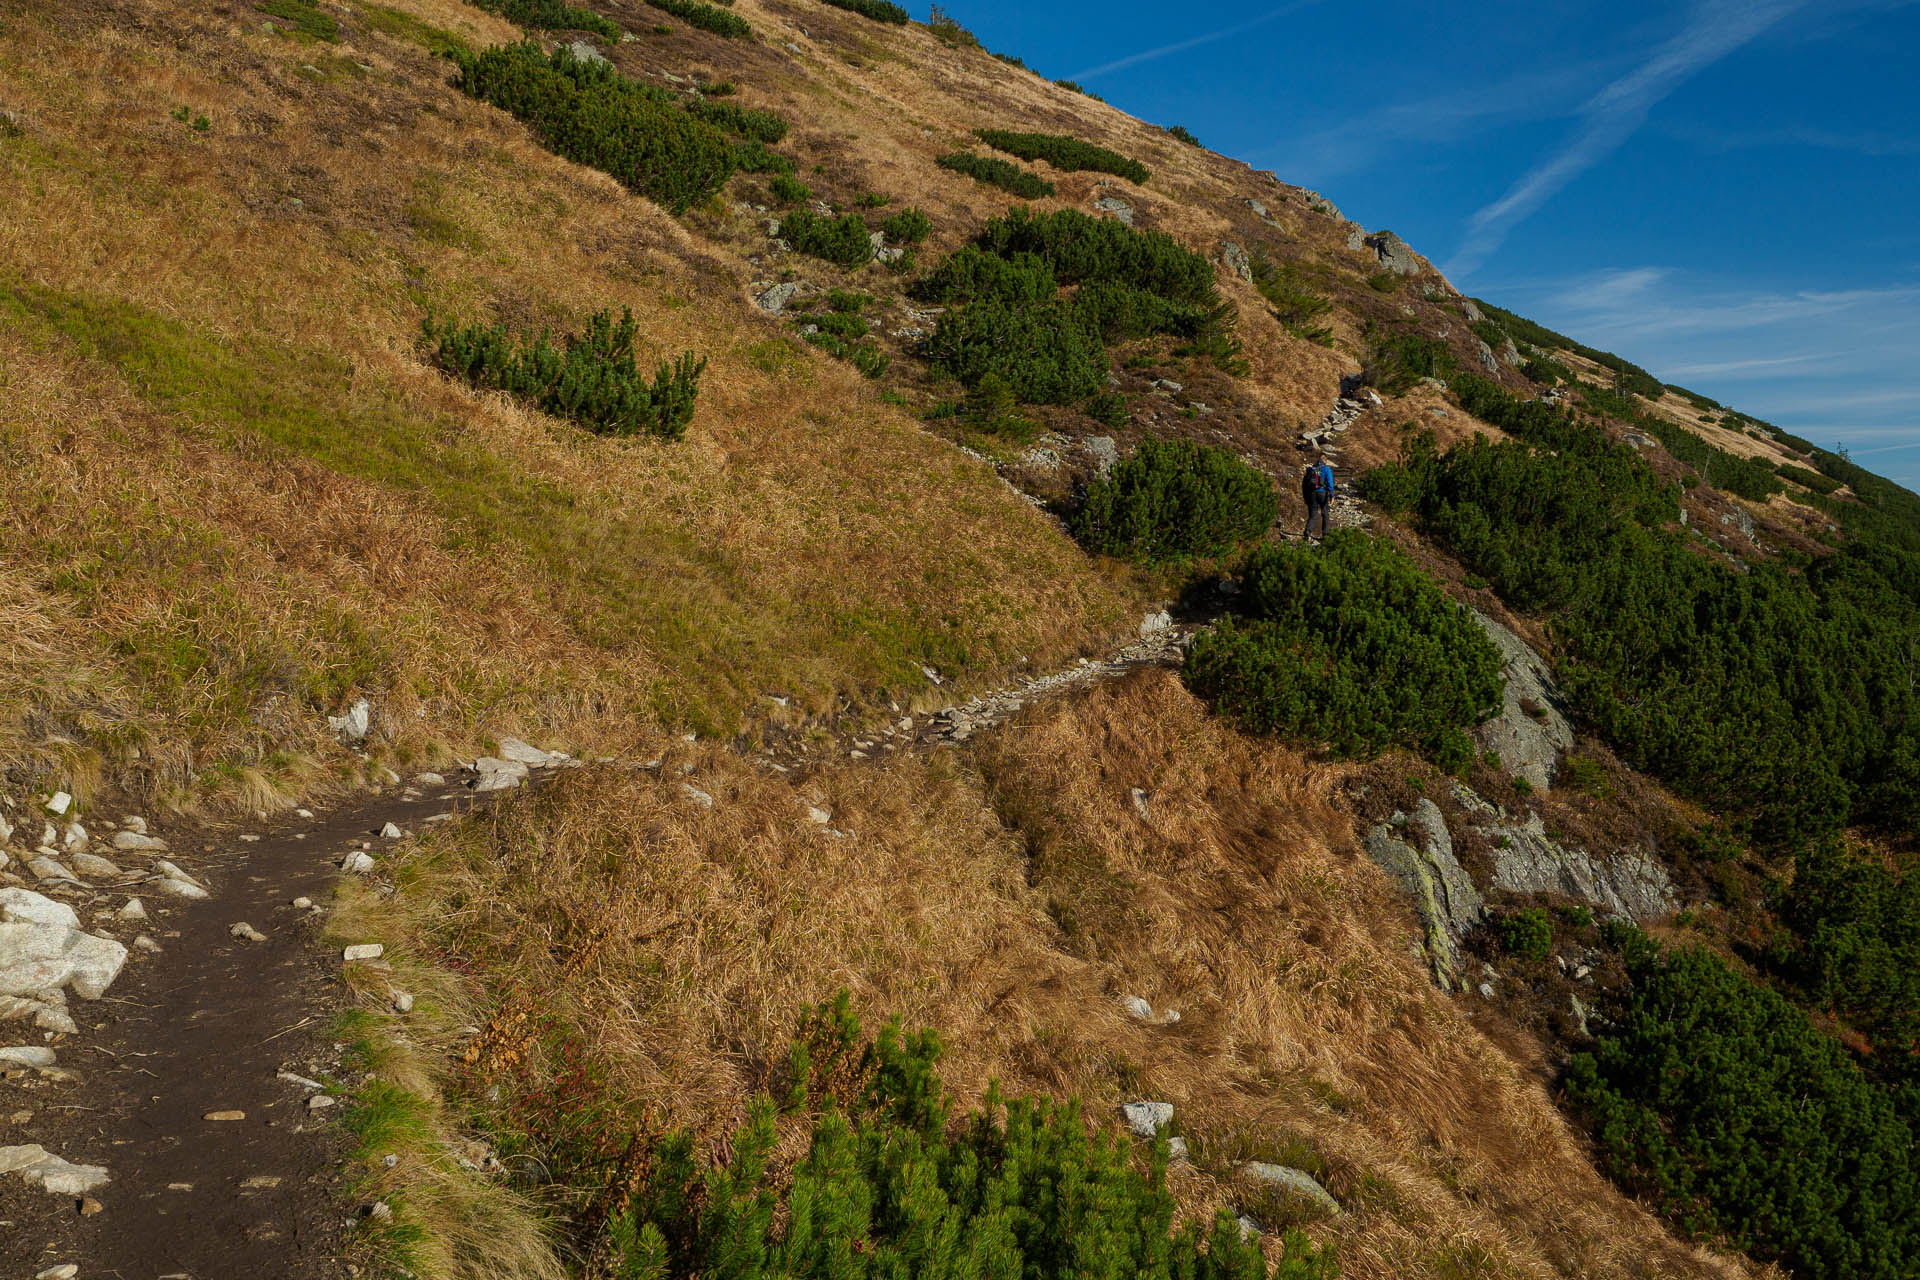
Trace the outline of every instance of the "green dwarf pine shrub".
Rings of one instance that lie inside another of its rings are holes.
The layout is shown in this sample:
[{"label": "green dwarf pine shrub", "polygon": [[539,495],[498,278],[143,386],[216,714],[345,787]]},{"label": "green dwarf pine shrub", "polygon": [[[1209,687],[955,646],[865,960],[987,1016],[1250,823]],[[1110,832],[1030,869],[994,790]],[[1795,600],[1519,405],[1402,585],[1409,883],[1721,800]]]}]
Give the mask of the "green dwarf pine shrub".
[{"label": "green dwarf pine shrub", "polygon": [[879,22],[895,25],[903,25],[909,22],[910,16],[907,10],[887,0],[824,0],[828,5],[859,14]]},{"label": "green dwarf pine shrub", "polygon": [[1036,404],[1065,404],[1088,397],[1102,386],[1107,363],[1098,333],[1091,328],[1072,304],[1054,299],[1030,305],[1011,304],[995,296],[943,313],[926,347],[926,356],[935,367],[969,386],[990,374],[1003,378],[1021,401]]},{"label": "green dwarf pine shrub", "polygon": [[1165,131],[1172,137],[1179,141],[1195,147],[1202,147],[1200,140],[1189,130],[1182,126],[1176,125],[1167,127]]},{"label": "green dwarf pine shrub", "polygon": [[547,56],[531,41],[474,53],[454,49],[449,55],[459,68],[456,87],[527,122],[548,148],[572,161],[597,168],[677,214],[718,192],[735,167],[735,149],[718,129],[685,113],[665,92],[640,85],[603,64],[579,59],[563,46]]},{"label": "green dwarf pine shrub", "polygon": [[[809,1148],[786,1179],[775,1181],[769,1163],[776,1136],[774,1100],[761,1098],[728,1143],[726,1163],[703,1163],[684,1133],[654,1143],[639,1190],[607,1229],[618,1275],[654,1280],[895,1280],[908,1276],[1019,1280],[1270,1280],[1261,1248],[1223,1208],[1209,1228],[1176,1221],[1176,1206],[1165,1185],[1166,1142],[1158,1139],[1143,1171],[1125,1138],[1092,1131],[1076,1104],[1004,1097],[991,1088],[981,1110],[956,1123],[935,1068],[942,1049],[931,1032],[905,1036],[890,1022],[865,1049],[858,1048],[859,1026],[842,1002],[813,1012],[790,1057],[786,1108],[814,1112]],[[1289,1229],[1274,1280],[1335,1280],[1335,1255]]]},{"label": "green dwarf pine shrub", "polygon": [[1565,1079],[1567,1096],[1586,1117],[1609,1172],[1631,1191],[1660,1205],[1686,1232],[1727,1242],[1763,1261],[1777,1260],[1799,1280],[1892,1280],[1920,1272],[1920,1221],[1911,1210],[1920,1196],[1912,1095],[1874,1085],[1837,1041],[1817,1029],[1779,994],[1746,978],[1710,953],[1691,948],[1667,952],[1636,930],[1610,922],[1602,929],[1623,954],[1632,986],[1625,1007],[1599,1035],[1597,1049],[1574,1056]]},{"label": "green dwarf pine shrub", "polygon": [[982,47],[977,37],[938,5],[933,5],[926,25],[932,35],[950,48],[978,48]]},{"label": "green dwarf pine shrub", "polygon": [[845,214],[836,219],[819,216],[806,209],[796,209],[784,216],[777,234],[796,251],[827,260],[848,268],[856,268],[873,260],[874,252],[871,236],[863,220],[856,214]]},{"label": "green dwarf pine shrub", "polygon": [[[1229,360],[1238,353],[1228,334],[1234,315],[1215,290],[1211,264],[1162,233],[1138,230],[1071,210],[1042,215],[1020,207],[989,223],[971,244],[957,250],[915,287],[925,300],[955,304],[941,318],[926,353],[938,368],[969,385],[990,371],[1005,379],[1023,402],[1065,404],[1098,392],[1106,369],[1105,342],[1170,332]],[[1060,286],[1082,285],[1071,300],[1056,296]]]},{"label": "green dwarf pine shrub", "polygon": [[811,188],[789,174],[780,174],[772,179],[769,185],[769,189],[773,197],[782,204],[791,205],[803,204],[811,198],[812,194]]},{"label": "green dwarf pine shrub", "polygon": [[1006,160],[962,152],[939,156],[936,162],[940,167],[969,176],[979,182],[995,186],[1023,199],[1038,199],[1053,196],[1055,188],[1051,182]]},{"label": "green dwarf pine shrub", "polygon": [[784,118],[772,111],[744,108],[733,102],[696,100],[686,108],[698,118],[739,137],[766,144],[778,144],[788,134],[788,125]]},{"label": "green dwarf pine shrub", "polygon": [[604,309],[591,316],[584,334],[566,337],[564,347],[555,347],[545,332],[530,339],[512,337],[504,326],[437,324],[431,314],[422,324],[436,363],[446,371],[481,386],[503,390],[528,400],[552,415],[567,418],[598,433],[621,436],[645,433],[668,439],[680,439],[692,415],[705,360],[687,351],[675,363],[662,362],[650,382],[636,364],[633,348],[637,327],[629,310],[617,321]]},{"label": "green dwarf pine shrub", "polygon": [[1157,563],[1189,557],[1218,555],[1265,533],[1278,512],[1278,502],[1269,479],[1227,449],[1184,441],[1148,440],[1104,477],[1091,483],[1068,525],[1078,539],[1091,550],[1144,563]]},{"label": "green dwarf pine shrub", "polygon": [[903,245],[917,244],[926,239],[932,230],[930,218],[921,210],[912,206],[888,217],[880,223],[879,229],[891,243]]},{"label": "green dwarf pine shrub", "polygon": [[1494,927],[1504,952],[1520,958],[1535,961],[1545,960],[1552,949],[1552,922],[1549,914],[1544,908],[1529,908],[1506,914],[1495,921]]},{"label": "green dwarf pine shrub", "polygon": [[942,304],[965,303],[991,298],[1011,305],[1032,305],[1053,300],[1061,287],[1050,266],[1035,254],[1020,253],[1004,256],[984,251],[973,245],[965,245],[951,255],[913,287],[913,293],[923,301]]},{"label": "green dwarf pine shrub", "polygon": [[1332,329],[1322,321],[1331,310],[1331,301],[1307,288],[1294,266],[1275,264],[1262,253],[1252,260],[1253,284],[1270,306],[1274,318],[1293,336],[1324,346],[1331,346]]},{"label": "green dwarf pine shrub", "polygon": [[758,142],[748,142],[736,146],[733,151],[733,164],[739,171],[749,173],[772,173],[791,176],[795,170],[792,161]]},{"label": "green dwarf pine shrub", "polygon": [[1151,172],[1142,164],[1112,151],[1069,136],[982,128],[975,133],[986,145],[1028,161],[1043,159],[1061,171],[1092,171],[1113,174],[1138,184],[1147,183]]},{"label": "green dwarf pine shrub", "polygon": [[618,24],[602,15],[586,9],[568,5],[561,0],[481,0],[479,7],[496,13],[519,26],[531,29],[555,31],[588,31],[612,41],[620,40],[623,33]]},{"label": "green dwarf pine shrub", "polygon": [[1326,742],[1337,755],[1364,758],[1395,744],[1431,750],[1459,746],[1454,734],[1497,711],[1504,691],[1501,657],[1467,611],[1447,598],[1438,584],[1396,548],[1352,530],[1333,532],[1318,548],[1297,544],[1262,546],[1249,559],[1240,595],[1245,618],[1228,620],[1196,639],[1185,666],[1189,686],[1247,729]]},{"label": "green dwarf pine shrub", "polygon": [[751,27],[744,19],[721,8],[693,0],[645,0],[649,5],[679,18],[694,27],[728,38],[743,38],[751,35]]}]

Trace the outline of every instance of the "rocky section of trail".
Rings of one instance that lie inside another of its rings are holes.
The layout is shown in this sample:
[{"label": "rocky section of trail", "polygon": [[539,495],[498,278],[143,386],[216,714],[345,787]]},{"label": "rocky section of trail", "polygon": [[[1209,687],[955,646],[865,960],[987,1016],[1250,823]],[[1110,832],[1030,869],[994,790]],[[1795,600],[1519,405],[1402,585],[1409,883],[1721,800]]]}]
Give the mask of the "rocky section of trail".
[{"label": "rocky section of trail", "polygon": [[[894,703],[889,708],[896,718],[871,727],[853,728],[837,724],[815,726],[805,733],[782,733],[767,740],[747,740],[736,745],[760,765],[784,773],[833,759],[863,760],[966,741],[972,734],[1008,720],[1031,702],[1083,689],[1145,666],[1178,666],[1199,626],[1176,621],[1166,609],[1150,611],[1141,622],[1137,639],[1116,649],[1103,658],[1082,658],[1073,666],[1029,678],[930,713],[916,715]],[[929,668],[924,673],[936,688],[944,683],[940,673]]]},{"label": "rocky section of trail", "polygon": [[354,1208],[337,1200],[342,1131],[326,1124],[337,1096],[351,1086],[328,1032],[340,999],[339,956],[317,946],[328,884],[337,874],[371,870],[387,847],[420,824],[452,815],[469,789],[429,774],[406,786],[391,776],[387,787],[320,815],[304,809],[239,830],[153,829],[138,815],[94,823],[84,838],[51,818],[74,807],[70,796],[38,799],[54,833],[0,876],[0,1195],[0,1275],[32,1276],[76,1265],[80,1274],[133,1277],[340,1277]]}]

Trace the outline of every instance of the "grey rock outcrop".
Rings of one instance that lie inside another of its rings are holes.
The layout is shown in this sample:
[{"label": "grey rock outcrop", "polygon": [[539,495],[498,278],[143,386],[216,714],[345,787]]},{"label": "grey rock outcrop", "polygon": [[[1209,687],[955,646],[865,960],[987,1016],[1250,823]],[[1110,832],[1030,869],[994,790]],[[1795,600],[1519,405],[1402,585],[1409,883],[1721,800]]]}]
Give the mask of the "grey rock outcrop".
[{"label": "grey rock outcrop", "polygon": [[1420,265],[1409,246],[1392,231],[1382,230],[1365,238],[1365,244],[1373,249],[1382,268],[1399,275],[1408,276],[1419,274]]},{"label": "grey rock outcrop", "polygon": [[1526,821],[1497,823],[1480,828],[1495,843],[1493,881],[1496,888],[1517,893],[1554,893],[1578,899],[1609,915],[1645,924],[1669,914],[1678,906],[1666,870],[1657,858],[1647,852],[1628,850],[1601,857],[1552,839],[1538,814],[1530,814]]},{"label": "grey rock outcrop", "polygon": [[1250,1180],[1297,1197],[1306,1202],[1325,1216],[1339,1216],[1342,1211],[1341,1206],[1312,1176],[1301,1170],[1286,1166],[1253,1160],[1242,1166],[1241,1173]]},{"label": "grey rock outcrop", "polygon": [[608,60],[592,42],[584,39],[574,41],[567,47],[576,59],[582,62],[590,64],[607,64]]},{"label": "grey rock outcrop", "polygon": [[1497,751],[1507,772],[1526,778],[1531,786],[1543,790],[1552,785],[1560,752],[1572,746],[1574,736],[1546,661],[1512,630],[1474,610],[1473,616],[1502,655],[1506,688],[1501,713],[1480,727],[1477,735],[1483,747]]},{"label": "grey rock outcrop", "polygon": [[1244,247],[1235,242],[1222,240],[1221,245],[1221,255],[1223,264],[1245,281],[1251,282],[1253,278],[1252,263],[1249,255]]},{"label": "grey rock outcrop", "polygon": [[1101,196],[1093,201],[1094,209],[1109,213],[1126,226],[1133,226],[1135,221],[1135,210],[1131,203],[1116,196]]},{"label": "grey rock outcrop", "polygon": [[[1363,840],[1367,852],[1410,896],[1424,932],[1422,949],[1436,978],[1445,990],[1458,988],[1464,958],[1459,944],[1462,936],[1486,917],[1485,902],[1457,858],[1443,815],[1431,799],[1422,798],[1412,815],[1396,814],[1394,823],[1377,826]],[[1410,842],[1404,835],[1415,835],[1418,842]]]}]

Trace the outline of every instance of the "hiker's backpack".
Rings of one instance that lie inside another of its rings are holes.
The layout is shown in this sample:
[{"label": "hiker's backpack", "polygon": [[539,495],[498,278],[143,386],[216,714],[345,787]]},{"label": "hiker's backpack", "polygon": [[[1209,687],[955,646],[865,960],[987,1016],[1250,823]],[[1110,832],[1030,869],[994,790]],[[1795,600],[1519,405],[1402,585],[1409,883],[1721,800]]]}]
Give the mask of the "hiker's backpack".
[{"label": "hiker's backpack", "polygon": [[1331,497],[1332,487],[1327,469],[1322,466],[1314,466],[1309,473],[1308,490],[1316,498],[1324,499]]}]

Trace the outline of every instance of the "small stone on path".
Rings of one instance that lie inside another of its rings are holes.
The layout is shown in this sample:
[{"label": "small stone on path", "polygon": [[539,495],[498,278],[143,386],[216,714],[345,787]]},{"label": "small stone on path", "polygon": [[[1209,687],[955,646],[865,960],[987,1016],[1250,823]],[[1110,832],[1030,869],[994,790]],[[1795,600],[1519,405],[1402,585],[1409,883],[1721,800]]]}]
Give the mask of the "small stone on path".
[{"label": "small stone on path", "polygon": [[336,1105],[336,1098],[323,1093],[314,1095],[308,1099],[307,1106],[310,1111],[315,1111],[330,1108]]},{"label": "small stone on path", "polygon": [[78,1275],[78,1264],[67,1263],[54,1266],[35,1273],[35,1280],[71,1280]]},{"label": "small stone on path", "polygon": [[343,957],[345,961],[350,962],[376,959],[382,957],[384,953],[384,945],[377,943],[348,945],[343,951]]},{"label": "small stone on path", "polygon": [[142,902],[139,898],[131,898],[116,914],[119,919],[125,921],[143,921],[149,918]]},{"label": "small stone on path", "polygon": [[82,1198],[78,1208],[80,1216],[87,1217],[95,1216],[104,1210],[104,1205],[92,1196]]},{"label": "small stone on path", "polygon": [[416,776],[415,781],[419,786],[437,787],[446,784],[443,776],[435,772],[425,772]]},{"label": "small stone on path", "polygon": [[399,839],[403,837],[404,833],[400,827],[390,821],[385,824],[381,830],[380,835],[387,839]]},{"label": "small stone on path", "polygon": [[203,1119],[212,1122],[225,1122],[244,1121],[246,1117],[243,1110],[216,1110],[204,1114]]},{"label": "small stone on path", "polygon": [[229,934],[236,939],[259,943],[267,941],[267,935],[259,931],[244,920],[230,925]]},{"label": "small stone on path", "polygon": [[252,1175],[240,1183],[240,1190],[268,1190],[276,1188],[280,1185],[283,1179],[279,1176],[273,1175]]},{"label": "small stone on path", "polygon": [[291,905],[294,909],[301,910],[307,910],[312,909],[314,904],[310,898],[303,896],[292,899]]}]

